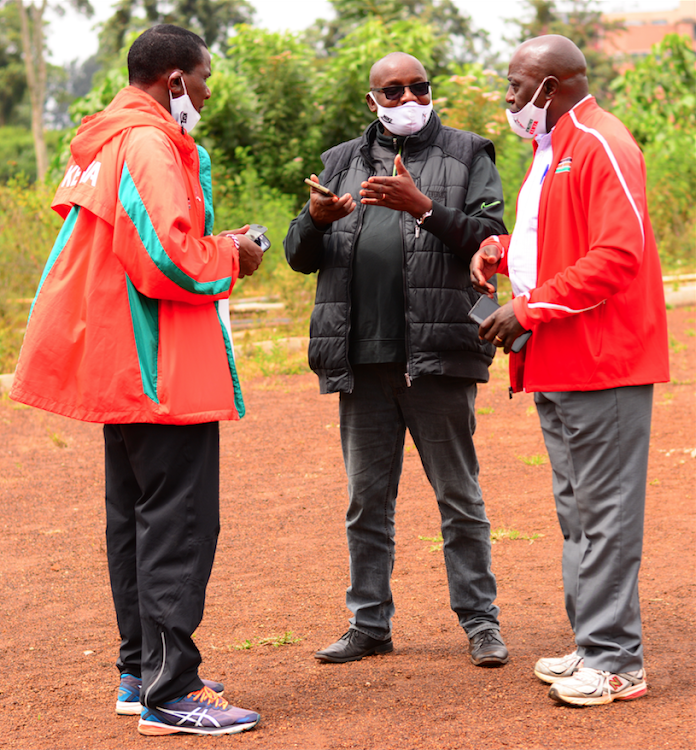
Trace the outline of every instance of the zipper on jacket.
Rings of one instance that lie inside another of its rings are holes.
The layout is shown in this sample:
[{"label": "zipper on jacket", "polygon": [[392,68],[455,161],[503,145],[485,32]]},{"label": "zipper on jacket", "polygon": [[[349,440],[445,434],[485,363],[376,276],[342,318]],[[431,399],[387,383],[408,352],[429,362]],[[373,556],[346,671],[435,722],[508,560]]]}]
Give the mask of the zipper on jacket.
[{"label": "zipper on jacket", "polygon": [[[402,211],[399,223],[402,241],[402,271],[404,291],[405,336],[406,364],[406,371],[404,375],[407,387],[411,387],[412,381],[409,370],[409,362],[410,358],[409,347],[409,332],[408,309],[409,305],[408,298],[407,269],[407,262],[405,242],[405,219]],[[394,143],[396,148],[396,138],[394,138]],[[402,162],[404,158],[402,154]],[[404,161],[404,167],[406,166]]]},{"label": "zipper on jacket", "polygon": [[347,283],[348,287],[347,292],[348,308],[345,349],[346,355],[346,364],[351,380],[351,387],[348,393],[352,393],[354,389],[354,374],[350,362],[349,356],[352,310],[352,277],[354,258],[354,251],[362,228],[365,208],[364,204],[359,204],[361,208],[359,222],[356,231],[353,236],[353,240],[351,245],[349,261],[349,269]]}]

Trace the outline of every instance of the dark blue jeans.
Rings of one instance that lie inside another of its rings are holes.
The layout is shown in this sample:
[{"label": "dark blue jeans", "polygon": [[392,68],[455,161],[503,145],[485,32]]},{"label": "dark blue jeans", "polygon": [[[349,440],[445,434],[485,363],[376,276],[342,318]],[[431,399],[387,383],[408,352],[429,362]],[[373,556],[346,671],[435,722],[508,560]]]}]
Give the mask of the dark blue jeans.
[{"label": "dark blue jeans", "polygon": [[499,629],[495,578],[491,570],[490,524],[487,518],[478,479],[478,463],[474,446],[476,385],[460,378],[425,376],[415,379],[411,387],[406,386],[403,363],[354,366],[355,384],[353,393],[340,393],[340,422],[342,446],[349,485],[349,505],[346,522],[351,570],[351,584],[347,591],[347,605],[354,615],[350,621],[352,627],[375,638],[386,639],[390,636],[394,607],[390,585],[394,561],[394,523],[397,492],[402,469],[405,432],[408,427],[418,451],[426,474],[435,492],[440,511],[451,606],[469,637],[484,629]]}]

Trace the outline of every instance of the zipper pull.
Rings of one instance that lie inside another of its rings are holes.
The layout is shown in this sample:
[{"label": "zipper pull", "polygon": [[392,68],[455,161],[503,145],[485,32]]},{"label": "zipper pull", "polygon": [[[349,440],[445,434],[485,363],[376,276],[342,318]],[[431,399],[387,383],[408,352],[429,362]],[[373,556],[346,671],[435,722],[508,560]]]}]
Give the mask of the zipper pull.
[{"label": "zipper pull", "polygon": [[412,383],[410,376],[408,372],[406,372],[405,375],[405,379],[407,386],[407,387],[411,387]]},{"label": "zipper pull", "polygon": [[418,239],[420,235],[420,223],[419,225],[416,221],[415,230],[415,238]]}]

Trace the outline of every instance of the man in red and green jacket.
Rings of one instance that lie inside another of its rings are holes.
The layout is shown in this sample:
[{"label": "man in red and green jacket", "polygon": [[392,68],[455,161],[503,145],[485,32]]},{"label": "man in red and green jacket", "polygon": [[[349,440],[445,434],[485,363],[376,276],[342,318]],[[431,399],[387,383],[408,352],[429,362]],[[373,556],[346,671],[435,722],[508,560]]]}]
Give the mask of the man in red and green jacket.
[{"label": "man in red and green jacket", "polygon": [[212,236],[213,216],[210,159],[188,133],[209,95],[210,55],[201,37],[178,27],[160,24],[143,33],[128,51],[129,84],[104,111],[85,119],[71,145],[71,159],[52,206],[65,220],[48,260],[31,311],[11,394],[17,401],[80,420],[105,423],[107,550],[112,590],[122,641],[117,665],[121,673],[117,713],[141,714],[139,729],[142,734],[196,733],[219,734],[243,731],[258,723],[258,714],[232,707],[216,694],[223,686],[199,679],[200,655],[191,637],[200,623],[219,530],[219,420],[242,417],[244,409],[234,361],[226,301],[237,278],[255,272],[263,255],[241,229]]},{"label": "man in red and green jacket", "polygon": [[495,290],[488,281],[495,272],[509,274],[515,298],[482,322],[479,336],[510,352],[514,341],[527,330],[532,334],[522,351],[510,355],[511,391],[533,391],[553,472],[554,497],[564,538],[563,569],[566,609],[575,635],[576,651],[562,658],[540,658],[534,674],[551,685],[550,696],[561,703],[591,705],[638,698],[646,692],[637,579],[641,558],[653,384],[669,380],[666,315],[659,259],[646,205],[645,167],[641,152],[622,122],[600,108],[588,93],[585,59],[579,49],[565,37],[550,35],[528,41],[517,49],[509,66],[508,118],[515,133],[535,139],[534,159],[518,197],[516,226],[512,235],[487,238],[471,262],[471,281],[478,290],[490,294]]}]

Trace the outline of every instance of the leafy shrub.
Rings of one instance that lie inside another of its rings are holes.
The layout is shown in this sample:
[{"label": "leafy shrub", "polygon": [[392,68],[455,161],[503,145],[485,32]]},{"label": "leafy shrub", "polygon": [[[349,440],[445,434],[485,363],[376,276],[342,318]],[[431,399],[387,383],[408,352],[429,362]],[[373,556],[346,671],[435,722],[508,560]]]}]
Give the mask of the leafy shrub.
[{"label": "leafy shrub", "polygon": [[61,220],[49,207],[56,187],[39,183],[32,185],[25,178],[9,179],[8,184],[0,187],[0,372],[12,372],[16,364],[29,310],[29,302],[34,294],[46,260],[60,228]]},{"label": "leafy shrub", "polygon": [[[7,126],[0,128],[0,183],[6,183],[13,178],[24,175],[28,182],[34,182],[36,178],[36,166],[35,151],[32,133],[30,129],[18,126]],[[62,134],[62,131],[49,130],[44,133],[49,156],[58,148]]]}]

